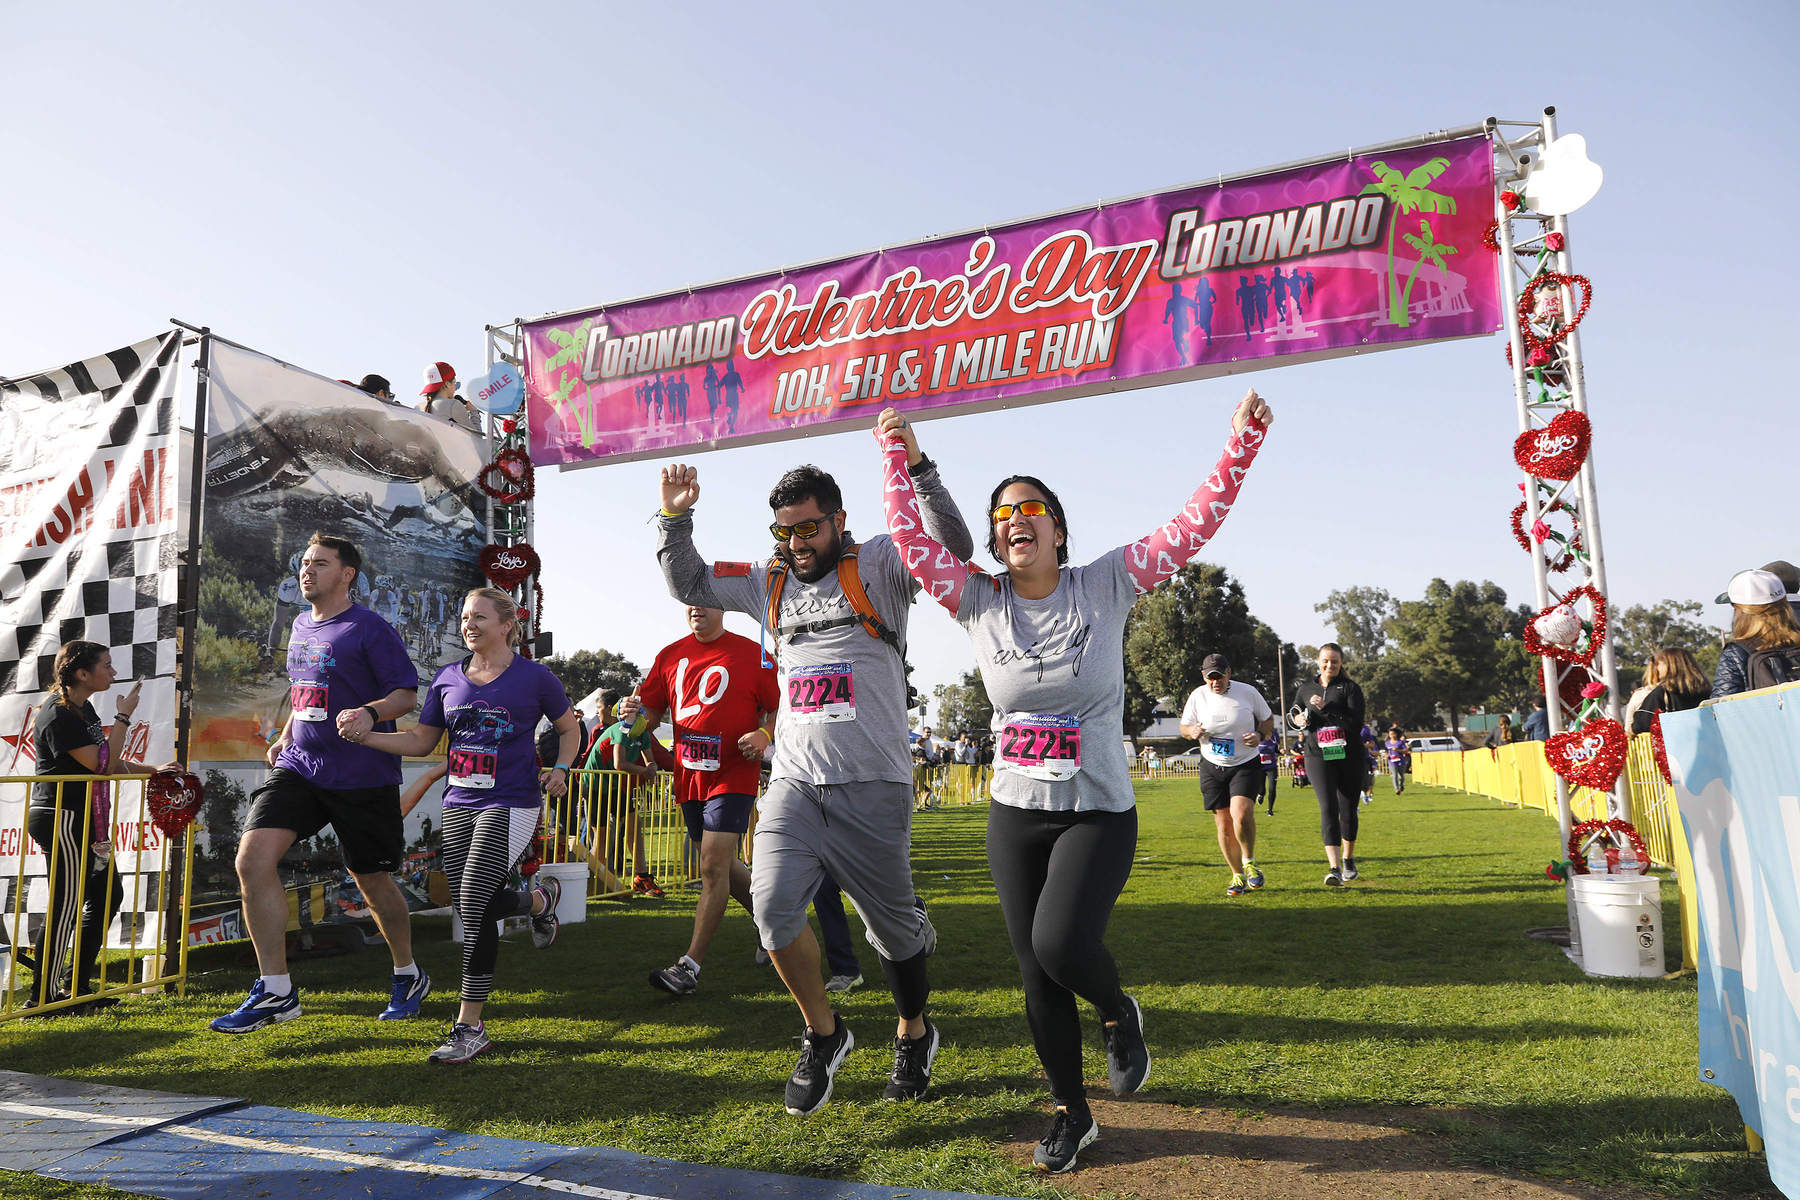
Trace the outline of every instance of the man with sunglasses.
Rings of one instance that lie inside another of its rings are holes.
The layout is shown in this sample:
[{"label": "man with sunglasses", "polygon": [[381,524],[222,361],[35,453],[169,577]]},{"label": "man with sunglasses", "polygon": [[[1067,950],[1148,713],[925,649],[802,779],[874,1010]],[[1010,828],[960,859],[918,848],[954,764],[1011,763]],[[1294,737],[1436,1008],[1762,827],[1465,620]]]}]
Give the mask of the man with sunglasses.
[{"label": "man with sunglasses", "polygon": [[[777,561],[704,563],[692,544],[693,508],[700,495],[695,467],[675,463],[662,470],[659,559],[671,594],[682,603],[745,612],[768,625],[770,588],[780,587],[769,636],[779,661],[781,693],[769,787],[761,800],[753,847],[751,888],[758,930],[807,1025],[798,1062],[786,1086],[785,1107],[790,1114],[807,1115],[829,1102],[836,1072],[855,1040],[831,1007],[805,909],[827,873],[850,895],[878,954],[898,1011],[894,1064],[885,1092],[889,1101],[921,1097],[928,1088],[939,1032],[924,1014],[930,988],[925,964],[936,934],[915,899],[910,867],[911,769],[907,735],[907,685],[903,653],[911,604],[918,590],[887,533],[854,547],[854,576],[845,552],[853,545],[839,488],[831,476],[809,464],[787,472],[770,493]],[[966,559],[973,541],[930,460],[921,455],[908,429],[908,465],[931,536]],[[871,622],[840,581],[840,564],[873,610]]]}]

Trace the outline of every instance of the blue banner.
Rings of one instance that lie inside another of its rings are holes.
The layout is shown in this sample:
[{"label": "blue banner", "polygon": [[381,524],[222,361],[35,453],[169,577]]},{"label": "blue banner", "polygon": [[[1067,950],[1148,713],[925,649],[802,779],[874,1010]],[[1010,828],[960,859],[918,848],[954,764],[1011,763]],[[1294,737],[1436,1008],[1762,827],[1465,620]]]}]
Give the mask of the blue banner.
[{"label": "blue banner", "polygon": [[1800,684],[1726,700],[1704,709],[1663,716],[1663,727],[1681,815],[1692,857],[1699,912],[1699,1058],[1701,1079],[1729,1090],[1737,1101],[1745,1123],[1763,1137],[1772,1181],[1787,1195],[1800,1195]]}]

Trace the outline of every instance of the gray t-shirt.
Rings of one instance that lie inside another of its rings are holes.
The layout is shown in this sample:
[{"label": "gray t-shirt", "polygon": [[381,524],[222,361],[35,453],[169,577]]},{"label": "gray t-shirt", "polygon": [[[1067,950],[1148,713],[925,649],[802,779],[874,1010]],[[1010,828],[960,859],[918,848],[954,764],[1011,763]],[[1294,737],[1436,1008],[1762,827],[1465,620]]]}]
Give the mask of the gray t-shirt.
[{"label": "gray t-shirt", "polygon": [[[782,684],[771,779],[794,779],[820,785],[865,781],[912,782],[912,765],[907,738],[907,687],[901,654],[858,622],[834,571],[808,585],[790,571],[782,591],[779,624],[784,631],[778,663]],[[660,517],[658,558],[672,596],[684,603],[744,612],[762,622],[767,616],[768,563],[704,563],[692,544],[692,516]],[[858,574],[871,605],[904,646],[913,597],[918,590],[890,537],[884,534],[858,544]],[[915,479],[928,534],[965,558],[972,553],[971,536],[933,468]]]},{"label": "gray t-shirt", "polygon": [[1127,617],[1137,596],[1121,547],[1085,566],[1062,568],[1055,592],[1041,600],[1019,598],[1007,576],[971,578],[964,588],[956,619],[968,631],[994,712],[995,753],[992,792],[994,800],[1019,808],[1055,811],[1127,811],[1135,805],[1123,739],[1123,640]]}]

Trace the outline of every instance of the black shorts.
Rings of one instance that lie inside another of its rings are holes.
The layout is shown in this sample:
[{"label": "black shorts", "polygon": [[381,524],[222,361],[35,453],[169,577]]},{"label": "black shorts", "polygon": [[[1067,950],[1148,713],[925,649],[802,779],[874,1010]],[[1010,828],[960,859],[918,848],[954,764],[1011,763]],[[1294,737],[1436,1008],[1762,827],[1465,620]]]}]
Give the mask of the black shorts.
[{"label": "black shorts", "polygon": [[741,835],[747,832],[755,798],[749,794],[720,793],[703,800],[685,801],[680,804],[689,839],[698,844],[705,832],[719,832]]},{"label": "black shorts", "polygon": [[274,768],[254,793],[245,831],[269,828],[293,831],[298,841],[311,838],[329,824],[340,843],[348,870],[356,874],[392,872],[400,867],[404,850],[403,819],[400,812],[399,785],[339,790],[320,788],[302,774],[285,768]]},{"label": "black shorts", "polygon": [[1233,796],[1245,796],[1253,800],[1262,793],[1263,771],[1259,759],[1253,758],[1242,763],[1224,768],[1203,759],[1200,765],[1200,778],[1206,811],[1217,811],[1227,809]]}]

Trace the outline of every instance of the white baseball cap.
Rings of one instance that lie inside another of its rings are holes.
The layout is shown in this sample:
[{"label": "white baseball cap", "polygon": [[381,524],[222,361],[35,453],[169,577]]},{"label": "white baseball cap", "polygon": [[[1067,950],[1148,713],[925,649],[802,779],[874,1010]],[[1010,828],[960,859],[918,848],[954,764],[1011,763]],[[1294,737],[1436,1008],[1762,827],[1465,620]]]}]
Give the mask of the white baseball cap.
[{"label": "white baseball cap", "polygon": [[1731,578],[1726,593],[1720,598],[1736,605],[1757,606],[1775,603],[1786,599],[1788,594],[1779,576],[1767,570],[1754,569],[1739,572]]}]

